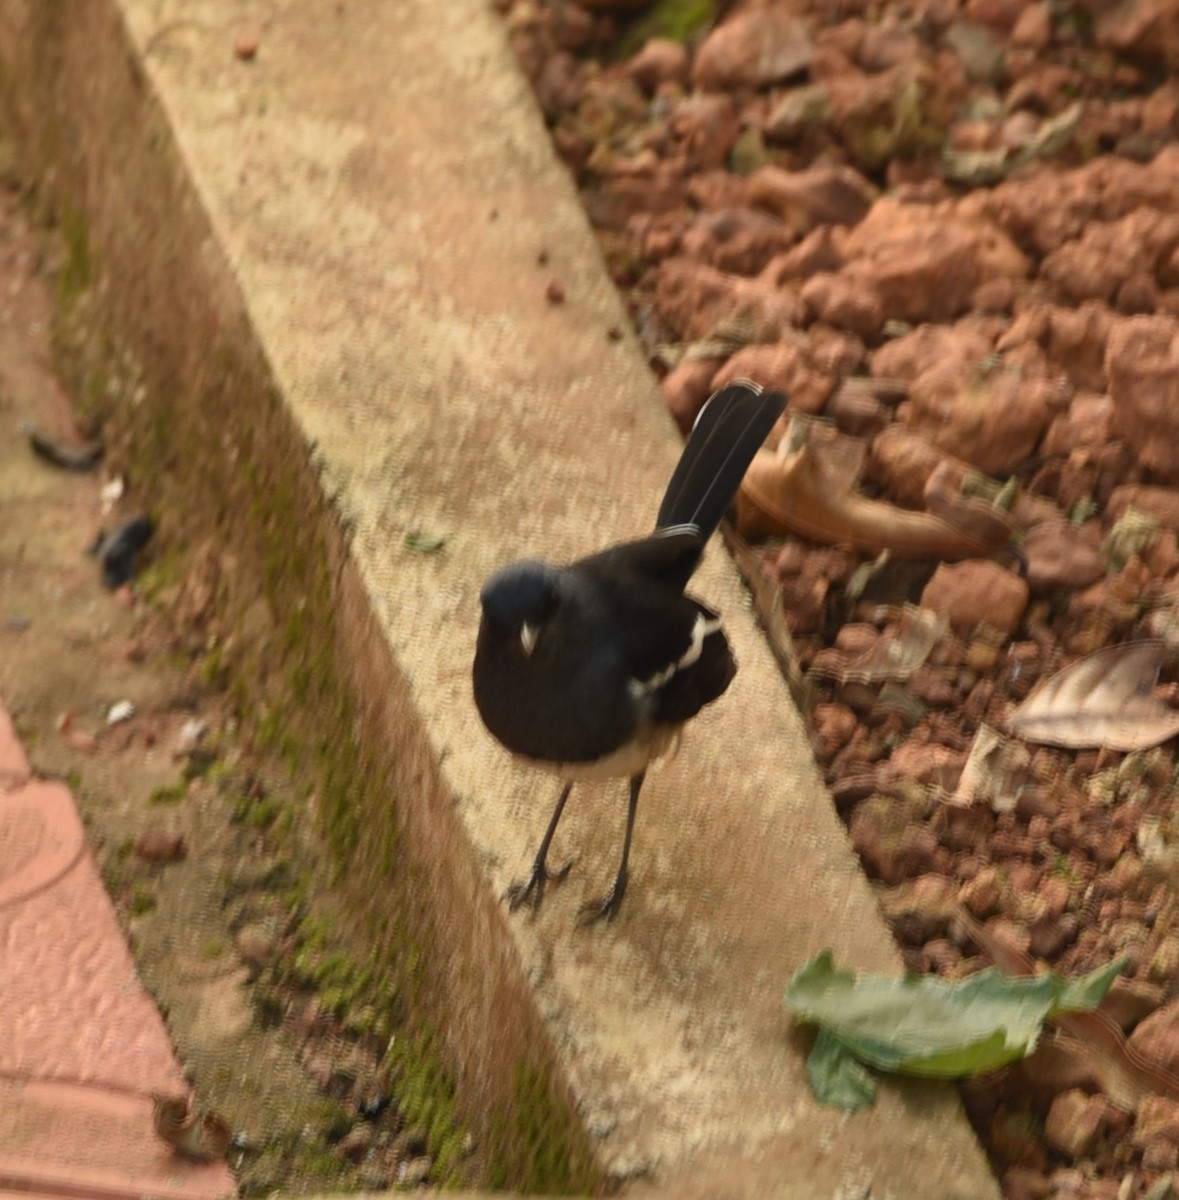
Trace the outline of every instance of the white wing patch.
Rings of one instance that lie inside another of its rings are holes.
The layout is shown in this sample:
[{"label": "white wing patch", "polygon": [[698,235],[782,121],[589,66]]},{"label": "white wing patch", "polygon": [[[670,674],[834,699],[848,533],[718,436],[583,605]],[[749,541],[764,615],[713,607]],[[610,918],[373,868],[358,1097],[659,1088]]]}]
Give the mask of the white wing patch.
[{"label": "white wing patch", "polygon": [[680,658],[661,671],[657,672],[646,680],[631,680],[628,685],[633,698],[640,699],[658,690],[671,680],[677,673],[690,667],[697,662],[701,655],[706,638],[722,629],[722,620],[718,617],[710,618],[703,613],[699,613],[693,625],[689,646]]}]

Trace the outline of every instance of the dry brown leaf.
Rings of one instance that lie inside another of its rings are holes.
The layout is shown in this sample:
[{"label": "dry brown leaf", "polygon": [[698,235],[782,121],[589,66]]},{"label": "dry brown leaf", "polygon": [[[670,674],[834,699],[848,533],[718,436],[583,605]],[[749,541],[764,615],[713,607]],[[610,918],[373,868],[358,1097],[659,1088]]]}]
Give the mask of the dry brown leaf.
[{"label": "dry brown leaf", "polygon": [[1136,834],[1136,845],[1144,864],[1144,876],[1149,879],[1161,879],[1170,883],[1179,882],[1179,844],[1176,844],[1173,820],[1165,822],[1156,817],[1146,817],[1141,821]]},{"label": "dry brown leaf", "polygon": [[1061,1014],[1054,1022],[1062,1034],[1070,1038],[1077,1052],[1092,1068],[1106,1096],[1115,1104],[1128,1111],[1134,1111],[1146,1095],[1158,1095],[1179,1101],[1179,1076],[1153,1062],[1131,1045],[1115,1022],[1100,1009],[1094,1012]]},{"label": "dry brown leaf", "polygon": [[1039,1091],[1054,1095],[1077,1088],[1090,1092],[1102,1090],[1093,1068],[1077,1051],[1072,1039],[1049,1025],[1044,1031],[1033,1052],[1022,1061],[1020,1075]]},{"label": "dry brown leaf", "polygon": [[967,527],[953,519],[904,509],[865,497],[856,489],[853,468],[863,456],[863,446],[854,439],[821,435],[796,420],[776,450],[759,450],[744,479],[736,503],[738,531],[745,537],[797,533],[824,544],[849,545],[872,554],[887,550],[899,556],[953,559],[989,555],[1006,543],[1014,526],[1008,514],[997,512],[986,522],[977,520],[977,502],[968,502],[972,515]]},{"label": "dry brown leaf", "polygon": [[1003,736],[996,730],[985,724],[980,724],[956,790],[945,802],[955,807],[967,807],[981,800],[988,802],[995,812],[1011,811],[1015,806],[1024,787],[1031,783],[1029,751],[1019,743]]},{"label": "dry brown leaf", "polygon": [[947,147],[943,152],[941,170],[947,178],[972,186],[983,186],[997,183],[1015,170],[1037,159],[1051,156],[1061,149],[1072,137],[1084,110],[1082,102],[1076,102],[1057,116],[1044,120],[1031,136],[1015,146],[1003,146],[994,150],[960,151]]},{"label": "dry brown leaf", "polygon": [[1170,708],[1151,691],[1166,652],[1163,641],[1147,640],[1110,647],[1090,655],[1056,673],[1037,688],[1004,722],[1006,731],[1027,741],[1071,748],[1105,748],[1117,751],[1132,751],[1157,746],[1179,732],[1179,711]]},{"label": "dry brown leaf", "polygon": [[867,444],[863,439],[842,434],[829,420],[804,414],[793,414],[790,419],[785,434],[777,448],[779,458],[785,458],[806,447],[821,465],[825,478],[835,491],[841,493],[854,488],[860,479],[867,454]]},{"label": "dry brown leaf", "polygon": [[1113,571],[1121,570],[1131,557],[1142,554],[1158,540],[1161,529],[1160,522],[1155,518],[1129,505],[1102,542],[1101,553]]},{"label": "dry brown leaf", "polygon": [[932,610],[906,603],[898,612],[895,626],[873,641],[871,648],[864,653],[847,656],[837,654],[823,673],[844,682],[872,683],[886,681],[905,681],[924,664],[933,649],[946,634],[948,626],[944,617]]}]

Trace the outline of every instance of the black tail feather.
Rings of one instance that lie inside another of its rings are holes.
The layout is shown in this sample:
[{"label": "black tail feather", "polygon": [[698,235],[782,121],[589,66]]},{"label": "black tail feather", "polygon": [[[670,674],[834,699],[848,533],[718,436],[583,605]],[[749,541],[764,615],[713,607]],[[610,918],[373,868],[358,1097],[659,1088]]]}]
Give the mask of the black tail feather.
[{"label": "black tail feather", "polygon": [[667,488],[657,519],[656,529],[682,525],[694,527],[704,542],[715,531],[737,491],[749,465],[787,403],[786,395],[777,391],[764,392],[758,385],[739,380],[717,391],[702,408]]}]

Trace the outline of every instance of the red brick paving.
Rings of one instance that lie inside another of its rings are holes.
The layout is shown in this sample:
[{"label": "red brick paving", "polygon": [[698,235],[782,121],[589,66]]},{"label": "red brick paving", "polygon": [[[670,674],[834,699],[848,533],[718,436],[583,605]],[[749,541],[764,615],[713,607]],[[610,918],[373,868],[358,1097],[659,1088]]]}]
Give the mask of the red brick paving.
[{"label": "red brick paving", "polygon": [[31,1194],[100,1200],[153,1196],[190,1200],[213,1200],[234,1193],[234,1180],[225,1164],[196,1165],[174,1155],[152,1132],[150,1091],[184,1091],[184,1081],[161,1017],[141,982],[85,837],[73,797],[64,784],[35,780],[7,713],[0,702],[0,1200]]}]

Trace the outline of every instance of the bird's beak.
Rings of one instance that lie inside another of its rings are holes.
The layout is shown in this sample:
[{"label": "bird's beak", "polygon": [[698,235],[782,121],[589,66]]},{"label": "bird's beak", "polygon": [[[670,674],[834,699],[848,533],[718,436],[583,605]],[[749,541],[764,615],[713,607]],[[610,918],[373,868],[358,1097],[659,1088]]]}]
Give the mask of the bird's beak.
[{"label": "bird's beak", "polygon": [[535,647],[539,632],[538,628],[524,622],[521,627],[520,634],[520,640],[523,651],[526,657],[531,655]]}]

